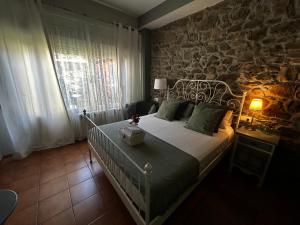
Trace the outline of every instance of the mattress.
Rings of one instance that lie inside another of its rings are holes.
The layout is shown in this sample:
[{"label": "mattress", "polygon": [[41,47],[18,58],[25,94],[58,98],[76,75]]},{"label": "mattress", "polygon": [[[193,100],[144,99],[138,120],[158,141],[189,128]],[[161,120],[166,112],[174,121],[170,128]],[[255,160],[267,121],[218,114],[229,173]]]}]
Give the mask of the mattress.
[{"label": "mattress", "polygon": [[200,164],[200,169],[205,168],[211,161],[217,155],[228,147],[228,144],[232,142],[234,134],[233,127],[229,126],[224,129],[219,129],[218,133],[214,133],[212,137],[189,129],[185,128],[186,121],[169,121],[158,118],[154,116],[156,114],[151,114],[149,115],[141,117],[138,126],[147,132],[153,135],[185,152],[189,154],[198,160]]}]

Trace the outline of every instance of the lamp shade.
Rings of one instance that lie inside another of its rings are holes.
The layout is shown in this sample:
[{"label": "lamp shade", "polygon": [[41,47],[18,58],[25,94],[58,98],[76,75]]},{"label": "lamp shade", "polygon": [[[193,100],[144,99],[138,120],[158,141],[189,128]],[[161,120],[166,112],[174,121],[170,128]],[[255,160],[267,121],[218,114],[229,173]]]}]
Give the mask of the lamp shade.
[{"label": "lamp shade", "polygon": [[250,110],[262,110],[262,107],[263,103],[262,99],[255,98],[253,99],[252,100],[249,107]]},{"label": "lamp shade", "polygon": [[167,80],[164,78],[160,79],[155,79],[154,84],[154,89],[161,90],[167,89]]}]

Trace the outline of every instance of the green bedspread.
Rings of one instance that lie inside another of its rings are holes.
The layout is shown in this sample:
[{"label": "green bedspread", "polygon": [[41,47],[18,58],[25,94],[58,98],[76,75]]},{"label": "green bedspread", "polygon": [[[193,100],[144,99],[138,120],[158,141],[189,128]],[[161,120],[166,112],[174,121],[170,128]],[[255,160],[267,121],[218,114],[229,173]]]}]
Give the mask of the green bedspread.
[{"label": "green bedspread", "polygon": [[[151,186],[151,198],[150,203],[151,207],[151,218],[163,213],[187,188],[195,182],[199,172],[199,162],[194,157],[171,145],[148,133],[145,136],[144,143],[137,146],[132,147],[123,142],[119,133],[120,128],[129,125],[128,120],[100,126],[98,127],[109,137],[129,156],[142,168],[148,162],[152,165]],[[118,154],[115,149],[108,148],[104,148],[104,142],[102,141],[101,145],[114,161],[123,171],[126,174],[130,174],[132,178],[132,182],[137,186],[139,180],[141,181],[140,192],[144,192],[145,188],[144,181],[131,164]]]}]

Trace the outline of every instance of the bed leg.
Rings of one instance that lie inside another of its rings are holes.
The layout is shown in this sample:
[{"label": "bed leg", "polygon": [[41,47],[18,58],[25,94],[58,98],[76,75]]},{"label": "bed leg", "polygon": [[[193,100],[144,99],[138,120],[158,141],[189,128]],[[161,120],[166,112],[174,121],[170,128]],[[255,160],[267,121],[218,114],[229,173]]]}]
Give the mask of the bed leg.
[{"label": "bed leg", "polygon": [[89,156],[90,162],[92,165],[92,160],[91,149],[89,147]]},{"label": "bed leg", "polygon": [[150,163],[146,163],[145,167],[144,165],[145,181],[145,201],[146,205],[145,210],[145,224],[148,225],[150,224],[150,186],[152,170],[152,165]]}]

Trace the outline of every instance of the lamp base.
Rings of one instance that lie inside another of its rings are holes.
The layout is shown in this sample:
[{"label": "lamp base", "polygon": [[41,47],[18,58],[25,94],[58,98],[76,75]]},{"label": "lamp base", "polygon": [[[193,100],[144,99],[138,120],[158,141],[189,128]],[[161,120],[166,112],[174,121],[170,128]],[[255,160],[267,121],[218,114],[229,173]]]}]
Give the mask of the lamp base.
[{"label": "lamp base", "polygon": [[257,127],[253,126],[253,122],[254,118],[252,115],[251,122],[252,123],[248,124],[248,126],[246,128],[247,130],[254,131],[257,129],[255,128]]},{"label": "lamp base", "polygon": [[251,131],[255,131],[256,129],[256,127],[252,125],[249,125],[245,127],[247,130]]},{"label": "lamp base", "polygon": [[249,130],[254,131],[257,129],[254,127],[249,127]]}]

